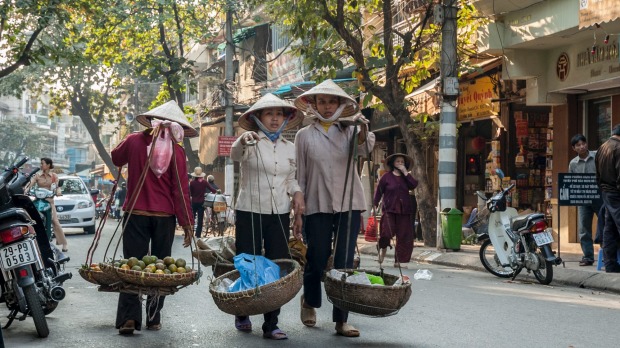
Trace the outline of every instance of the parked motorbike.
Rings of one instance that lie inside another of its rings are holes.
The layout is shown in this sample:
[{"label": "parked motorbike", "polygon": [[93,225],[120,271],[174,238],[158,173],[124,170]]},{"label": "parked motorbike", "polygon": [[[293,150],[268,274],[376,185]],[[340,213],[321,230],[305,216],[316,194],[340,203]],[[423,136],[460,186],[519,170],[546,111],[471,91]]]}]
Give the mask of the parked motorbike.
[{"label": "parked motorbike", "polygon": [[0,270],[2,277],[0,282],[2,294],[0,298],[0,302],[5,302],[10,311],[9,320],[3,328],[8,328],[16,318],[21,322],[31,315],[39,337],[48,337],[49,330],[45,316],[54,311],[58,304],[65,296],[65,291],[62,286],[63,282],[71,278],[73,274],[64,272],[64,264],[70,260],[50,243],[45,228],[45,222],[29,197],[24,194],[24,188],[34,171],[26,176],[19,169],[29,158],[24,158],[0,174]]},{"label": "parked motorbike", "polygon": [[507,207],[506,196],[516,185],[512,185],[488,199],[482,195],[481,197],[486,200],[486,207],[488,211],[488,233],[478,235],[478,240],[482,242],[479,254],[481,262],[487,271],[498,277],[515,279],[518,274],[525,268],[528,272],[532,272],[538,281],[542,284],[550,284],[553,278],[553,266],[561,264],[562,260],[552,252],[551,245],[554,241],[552,234],[552,229],[548,227],[544,213],[535,213],[519,216],[515,208]]},{"label": "parked motorbike", "polygon": [[105,212],[106,207],[108,199],[106,198],[102,198],[98,200],[95,205],[96,215],[95,214],[96,219],[98,219],[102,218]]},{"label": "parked motorbike", "polygon": [[208,214],[208,218],[205,224],[207,236],[210,231],[216,236],[223,236],[227,226],[227,213],[228,207],[226,197],[219,189],[217,193],[206,193],[204,203],[203,205]]}]

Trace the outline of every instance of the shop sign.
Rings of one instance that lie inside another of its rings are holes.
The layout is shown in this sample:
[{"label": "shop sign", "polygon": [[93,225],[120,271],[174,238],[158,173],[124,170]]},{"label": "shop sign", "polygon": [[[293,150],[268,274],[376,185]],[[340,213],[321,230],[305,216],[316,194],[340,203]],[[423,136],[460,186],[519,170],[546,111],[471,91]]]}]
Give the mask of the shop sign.
[{"label": "shop sign", "polygon": [[469,82],[464,82],[459,85],[460,95],[458,99],[458,121],[464,121],[484,118],[499,114],[499,103],[492,103],[491,99],[497,99],[498,97],[495,91],[495,87],[490,77],[486,76]]},{"label": "shop sign", "polygon": [[559,193],[558,206],[589,206],[601,200],[601,195],[596,181],[596,177],[594,173],[558,173],[558,191]]},{"label": "shop sign", "polygon": [[230,156],[231,149],[232,145],[237,138],[236,136],[219,136],[218,139],[218,156]]},{"label": "shop sign", "polygon": [[620,17],[620,8],[618,5],[617,0],[579,0],[579,29],[584,28],[603,23],[612,21]]}]

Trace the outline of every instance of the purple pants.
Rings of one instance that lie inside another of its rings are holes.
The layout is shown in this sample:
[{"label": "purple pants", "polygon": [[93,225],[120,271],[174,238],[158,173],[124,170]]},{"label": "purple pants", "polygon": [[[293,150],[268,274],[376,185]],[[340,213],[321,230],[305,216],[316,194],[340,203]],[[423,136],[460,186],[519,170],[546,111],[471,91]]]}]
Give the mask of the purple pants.
[{"label": "purple pants", "polygon": [[380,226],[379,248],[386,248],[390,245],[392,237],[396,237],[395,262],[404,263],[410,262],[414,244],[414,219],[414,214],[401,214],[385,212],[381,217]]}]

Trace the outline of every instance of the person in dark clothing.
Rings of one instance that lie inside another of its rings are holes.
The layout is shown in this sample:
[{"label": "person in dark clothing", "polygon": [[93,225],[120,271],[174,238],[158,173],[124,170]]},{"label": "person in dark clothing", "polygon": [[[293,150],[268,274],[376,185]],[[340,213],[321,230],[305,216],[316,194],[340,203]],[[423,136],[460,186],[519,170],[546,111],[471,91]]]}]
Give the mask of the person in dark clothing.
[{"label": "person in dark clothing", "polygon": [[605,215],[605,226],[603,234],[603,248],[606,272],[611,273],[620,273],[620,265],[617,258],[618,244],[620,237],[617,231],[620,231],[620,123],[613,128],[612,136],[600,147],[595,158],[596,164],[596,177],[607,213]]},{"label": "person in dark clothing", "polygon": [[208,182],[204,180],[205,173],[203,171],[201,167],[195,167],[194,172],[190,174],[194,179],[190,183],[190,195],[194,220],[198,222],[197,223],[195,231],[195,235],[198,239],[201,236],[204,218],[204,201],[207,190],[212,193],[216,193],[216,189],[211,186]]},{"label": "person in dark clothing", "polygon": [[379,243],[379,262],[382,262],[392,238],[396,236],[395,268],[402,264],[410,262],[414,244],[414,225],[417,208],[417,202],[411,199],[409,192],[417,187],[418,183],[409,172],[413,166],[413,158],[401,153],[396,153],[386,158],[386,165],[390,171],[386,173],[380,178],[374,198],[373,205],[376,210],[382,201],[382,213]]},{"label": "person in dark clothing", "polygon": [[[127,191],[127,198],[123,208],[123,258],[135,257],[140,258],[148,254],[160,257],[171,256],[177,219],[184,231],[184,247],[188,247],[191,242],[193,223],[189,198],[189,188],[185,180],[187,171],[185,150],[178,144],[186,136],[191,137],[199,135],[188,121],[183,112],[173,100],[136,117],[138,122],[149,128],[142,132],[136,132],[129,135],[112,151],[111,155],[114,165],[120,167],[127,165],[128,174]],[[120,293],[117,307],[116,324],[120,334],[129,335],[142,328],[142,306],[138,294]],[[146,302],[146,327],[150,330],[161,330],[161,312],[166,296],[148,296]],[[168,152],[160,144],[166,141],[172,142],[172,153]],[[153,152],[147,152],[148,146],[154,144]],[[153,142],[156,135],[157,143]]]}]

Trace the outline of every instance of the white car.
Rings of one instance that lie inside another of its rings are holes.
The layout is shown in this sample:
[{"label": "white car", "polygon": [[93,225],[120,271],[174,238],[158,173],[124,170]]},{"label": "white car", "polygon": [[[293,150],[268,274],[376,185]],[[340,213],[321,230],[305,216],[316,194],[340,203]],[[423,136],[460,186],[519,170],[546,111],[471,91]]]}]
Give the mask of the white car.
[{"label": "white car", "polygon": [[100,190],[89,190],[83,180],[77,176],[59,176],[59,185],[63,196],[55,196],[54,201],[58,219],[62,227],[73,228],[83,228],[86,234],[95,234],[95,218],[96,214],[95,207],[92,197],[93,194],[98,194]]}]

